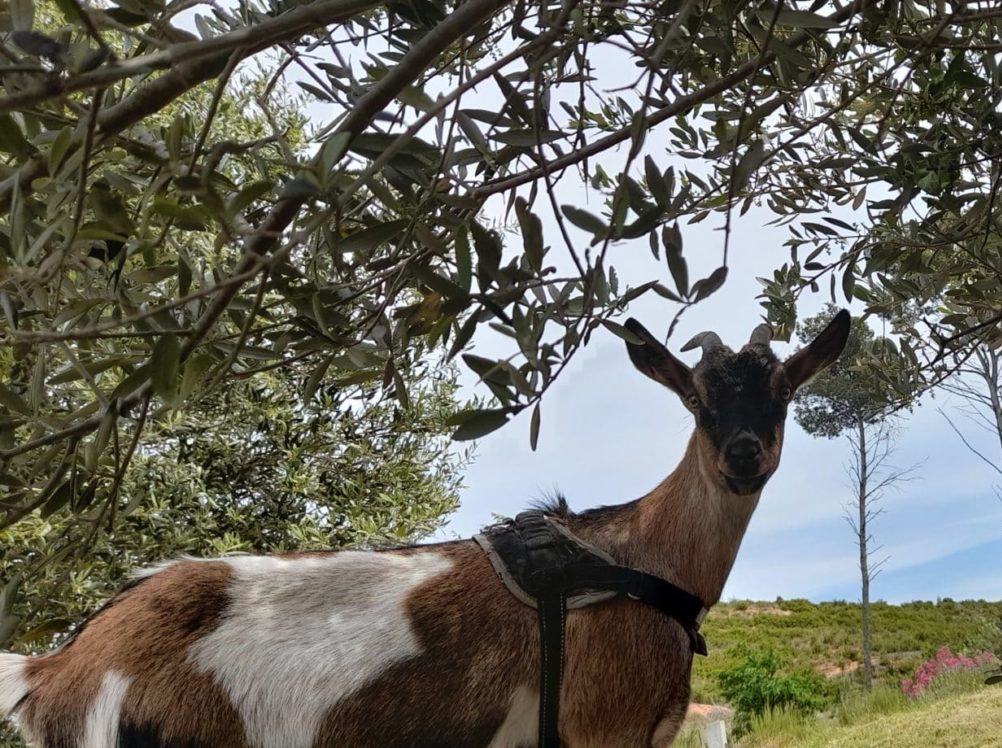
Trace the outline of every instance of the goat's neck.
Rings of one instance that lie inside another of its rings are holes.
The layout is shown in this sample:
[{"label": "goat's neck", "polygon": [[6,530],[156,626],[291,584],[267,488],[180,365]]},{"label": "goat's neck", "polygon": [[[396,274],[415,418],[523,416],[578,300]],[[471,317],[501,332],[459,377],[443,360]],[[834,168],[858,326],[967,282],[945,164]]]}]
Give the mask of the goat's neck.
[{"label": "goat's neck", "polygon": [[606,521],[597,522],[582,533],[613,554],[620,562],[658,575],[695,594],[709,607],[718,601],[752,514],[760,495],[736,496],[720,486],[715,466],[707,463],[694,434],[680,463],[655,489],[637,501],[623,507]]}]

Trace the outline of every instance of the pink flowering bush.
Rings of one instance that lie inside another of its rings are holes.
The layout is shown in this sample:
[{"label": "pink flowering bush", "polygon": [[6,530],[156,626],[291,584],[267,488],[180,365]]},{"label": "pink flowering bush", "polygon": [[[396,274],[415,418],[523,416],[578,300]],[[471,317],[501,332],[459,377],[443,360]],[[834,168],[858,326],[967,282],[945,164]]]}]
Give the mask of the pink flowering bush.
[{"label": "pink flowering bush", "polygon": [[952,653],[948,646],[942,646],[936,653],[934,657],[923,662],[915,669],[912,678],[906,678],[901,681],[901,691],[910,698],[916,698],[925,693],[937,678],[953,673],[976,672],[996,665],[1000,662],[992,652],[981,652],[968,656]]}]

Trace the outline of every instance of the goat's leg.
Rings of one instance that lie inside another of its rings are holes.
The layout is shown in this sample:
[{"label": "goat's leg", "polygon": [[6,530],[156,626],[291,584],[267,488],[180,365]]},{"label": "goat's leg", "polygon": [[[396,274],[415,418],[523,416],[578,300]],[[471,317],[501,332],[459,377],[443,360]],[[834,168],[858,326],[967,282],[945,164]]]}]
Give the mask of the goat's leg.
[{"label": "goat's leg", "polygon": [[650,743],[653,748],[668,748],[677,736],[684,720],[684,714],[675,713],[661,719],[655,727]]}]

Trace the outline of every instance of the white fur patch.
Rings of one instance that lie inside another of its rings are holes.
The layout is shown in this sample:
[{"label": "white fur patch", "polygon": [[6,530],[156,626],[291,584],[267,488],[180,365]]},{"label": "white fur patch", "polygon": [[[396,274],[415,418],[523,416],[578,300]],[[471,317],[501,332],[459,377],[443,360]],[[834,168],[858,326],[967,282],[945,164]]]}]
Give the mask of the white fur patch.
[{"label": "white fur patch", "polygon": [[0,653],[0,719],[7,717],[30,690],[24,674],[25,665],[27,658],[23,656],[9,653]]},{"label": "white fur patch", "polygon": [[535,747],[538,741],[539,699],[538,692],[526,686],[520,686],[514,693],[511,700],[509,710],[501,726],[494,736],[487,748],[526,748]]},{"label": "white fur patch", "polygon": [[118,744],[121,707],[129,686],[130,680],[110,670],[104,676],[101,687],[87,717],[82,748],[110,748]]},{"label": "white fur patch", "polygon": [[435,553],[398,554],[348,551],[329,555],[289,559],[255,556],[222,559],[234,570],[228,593],[231,601],[221,625],[190,648],[188,660],[211,675],[226,689],[245,726],[245,733],[254,748],[311,748],[321,719],[336,703],[377,677],[391,665],[421,653],[402,604],[414,588],[451,568],[451,561]]}]

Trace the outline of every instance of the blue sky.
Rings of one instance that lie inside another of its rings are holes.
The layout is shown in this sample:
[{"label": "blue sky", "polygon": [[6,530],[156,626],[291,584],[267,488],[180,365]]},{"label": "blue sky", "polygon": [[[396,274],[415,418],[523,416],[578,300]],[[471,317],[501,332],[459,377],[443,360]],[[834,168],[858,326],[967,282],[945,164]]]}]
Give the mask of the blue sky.
[{"label": "blue sky", "polygon": [[[467,536],[492,520],[492,513],[512,515],[543,494],[560,489],[575,509],[625,502],[647,492],[676,466],[692,427],[691,417],[671,393],[643,377],[630,365],[621,340],[604,331],[574,360],[542,403],[542,431],[536,453],[528,447],[528,414],[521,416],[480,442],[476,460],[467,473],[462,505],[442,534]],[[1002,576],[995,571],[1002,560],[1002,505],[993,492],[994,473],[963,446],[936,408],[952,408],[946,393],[926,400],[901,421],[894,464],[904,468],[920,462],[915,479],[885,496],[884,513],[874,524],[874,534],[888,560],[872,589],[873,598],[893,602],[944,597],[1002,599]],[[842,510],[851,494],[843,467],[850,454],[846,439],[815,439],[804,433],[790,418],[781,468],[764,491],[723,598],[858,599],[858,553]],[[669,344],[675,350],[694,333],[708,328],[719,332],[725,341],[740,346],[760,319],[756,275],[764,275],[787,259],[784,230],[764,227],[771,215],[755,208],[734,225],[730,279],[721,291],[687,313]],[[709,219],[703,224],[682,227],[693,278],[707,274],[719,261],[722,238]],[[620,275],[635,284],[654,278],[667,279],[667,269],[652,258],[644,241],[617,245],[609,254]],[[643,297],[629,311],[660,336],[675,309],[668,301]],[[475,350],[483,356],[507,353],[504,340],[479,339]],[[824,294],[808,299],[802,314],[815,312],[828,297]],[[970,434],[990,455],[997,453],[998,442]],[[773,347],[781,357],[790,354],[797,346],[777,343]],[[691,363],[698,354],[679,354]],[[471,380],[469,392],[479,391]]]}]

